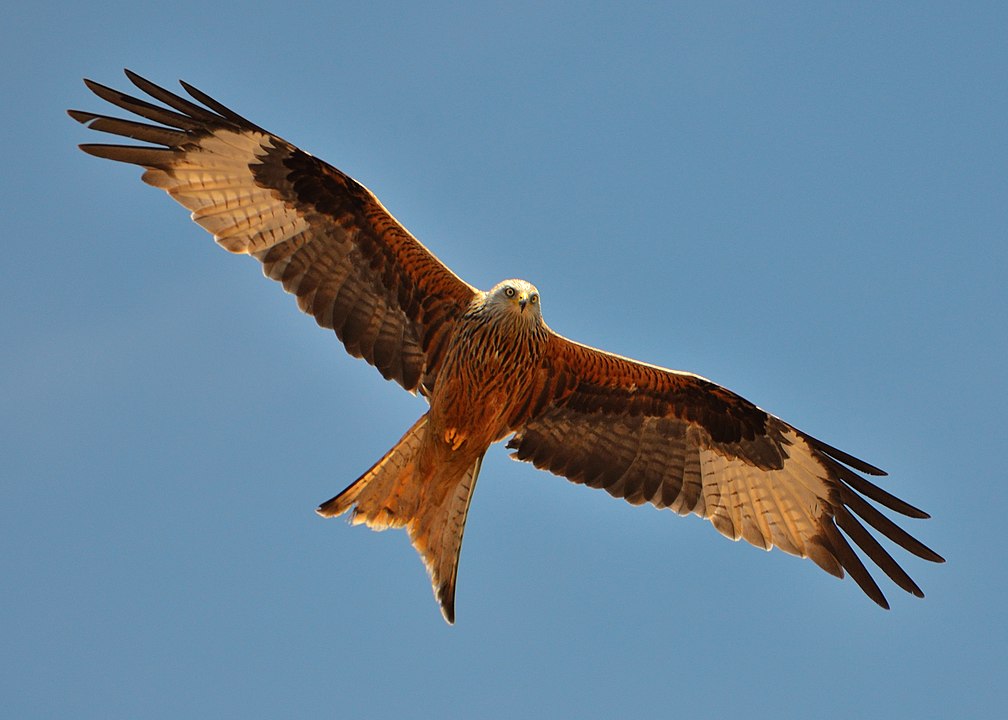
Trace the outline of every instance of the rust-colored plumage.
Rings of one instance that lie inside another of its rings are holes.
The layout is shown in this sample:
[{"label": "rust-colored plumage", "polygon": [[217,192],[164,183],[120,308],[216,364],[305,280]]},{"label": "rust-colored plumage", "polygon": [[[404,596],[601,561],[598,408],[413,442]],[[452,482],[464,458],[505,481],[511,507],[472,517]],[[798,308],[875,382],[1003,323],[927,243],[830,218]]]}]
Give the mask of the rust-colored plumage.
[{"label": "rust-colored plumage", "polygon": [[70,115],[90,128],[149,143],[145,145],[81,145],[91,155],[144,166],[143,181],[167,191],[227,250],[259,258],[268,277],[278,281],[321,326],[332,329],[347,349],[411,392],[421,392],[431,407],[384,457],[343,492],[320,506],[317,512],[330,517],[352,510],[352,521],[378,529],[405,527],[428,569],[445,618],[453,623],[456,572],[466,516],[483,456],[490,445],[507,437],[515,458],[636,504],[646,503],[708,518],[723,535],[808,558],[839,578],[847,571],[872,600],[888,608],[883,594],[846,539],[850,539],[901,588],[919,597],[924,594],[861,522],[919,557],[941,563],[942,558],[903,530],[865,499],[912,518],[929,517],[858,474],[883,475],[881,470],[809,436],[735,394],[699,376],[644,364],[575,343],[552,332],[541,318],[538,290],[523,280],[506,280],[484,293],[463,282],[401,226],[366,188],[336,169],[248,121],[185,82],[192,102],[127,71],[128,79],[162,105],[135,98],[90,81],[84,82],[100,97],[149,123],[70,110]]}]

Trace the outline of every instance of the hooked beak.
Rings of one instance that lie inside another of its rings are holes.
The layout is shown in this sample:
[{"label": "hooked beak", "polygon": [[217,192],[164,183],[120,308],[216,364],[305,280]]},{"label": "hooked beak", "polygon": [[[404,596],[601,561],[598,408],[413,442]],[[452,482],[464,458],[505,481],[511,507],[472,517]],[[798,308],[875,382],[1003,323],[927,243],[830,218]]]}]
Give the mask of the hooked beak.
[{"label": "hooked beak", "polygon": [[518,298],[518,302],[521,312],[525,312],[524,311],[528,303],[528,295],[525,293],[521,293]]}]

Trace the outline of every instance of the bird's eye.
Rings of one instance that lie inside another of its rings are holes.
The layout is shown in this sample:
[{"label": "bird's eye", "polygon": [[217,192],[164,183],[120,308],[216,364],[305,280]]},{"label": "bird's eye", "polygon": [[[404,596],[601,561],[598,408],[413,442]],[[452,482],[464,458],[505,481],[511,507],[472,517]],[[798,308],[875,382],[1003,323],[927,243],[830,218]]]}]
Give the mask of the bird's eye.
[{"label": "bird's eye", "polygon": [[530,300],[532,304],[537,304],[539,300],[539,297],[537,293],[535,293],[531,296]]},{"label": "bird's eye", "polygon": [[505,295],[510,298],[514,297],[516,293],[515,289],[514,288],[509,286],[505,288]]}]

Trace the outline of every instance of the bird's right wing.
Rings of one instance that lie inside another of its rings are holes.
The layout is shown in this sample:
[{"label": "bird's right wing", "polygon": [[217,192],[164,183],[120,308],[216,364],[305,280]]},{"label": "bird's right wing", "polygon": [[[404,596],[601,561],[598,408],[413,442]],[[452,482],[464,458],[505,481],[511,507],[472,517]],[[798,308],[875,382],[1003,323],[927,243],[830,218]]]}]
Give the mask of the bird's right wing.
[{"label": "bird's right wing", "polygon": [[71,110],[70,116],[93,129],[149,143],[145,145],[86,144],[80,147],[90,155],[144,166],[143,181],[167,191],[229,252],[253,255],[263,263],[264,273],[297,297],[300,309],[314,316],[320,326],[333,329],[350,354],[364,359],[409,391],[432,389],[456,318],[465,310],[477,291],[459,278],[397,222],[370,191],[344,173],[257,126],[186,83],[181,84],[199,105],[127,71],[127,76],[137,87],[168,107],[146,102],[91,81],[84,81],[97,96],[157,125]]},{"label": "bird's right wing", "polygon": [[642,363],[576,343],[554,334],[525,420],[508,444],[515,458],[636,504],[645,503],[707,518],[725,536],[767,549],[778,547],[792,554],[809,558],[829,573],[842,577],[846,570],[873,601],[888,608],[884,595],[845,538],[842,531],[901,588],[921,597],[922,591],[857,518],[899,546],[924,559],[941,562],[942,558],[871,505],[866,498],[909,517],[924,518],[928,515],[857,474],[884,475],[881,470],[801,432],[734,393],[699,376]]}]

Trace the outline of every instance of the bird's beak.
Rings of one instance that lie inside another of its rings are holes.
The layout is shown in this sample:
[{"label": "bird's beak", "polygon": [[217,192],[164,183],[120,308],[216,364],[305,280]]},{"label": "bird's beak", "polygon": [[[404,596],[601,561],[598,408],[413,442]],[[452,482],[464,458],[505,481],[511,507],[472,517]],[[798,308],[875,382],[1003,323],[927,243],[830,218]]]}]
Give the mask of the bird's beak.
[{"label": "bird's beak", "polygon": [[518,298],[518,302],[520,309],[520,311],[524,311],[528,302],[528,295],[525,293],[521,293]]}]

